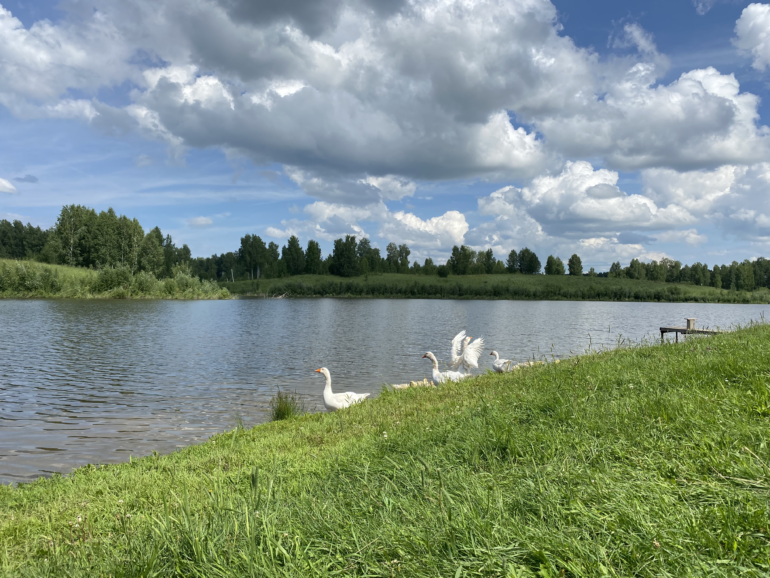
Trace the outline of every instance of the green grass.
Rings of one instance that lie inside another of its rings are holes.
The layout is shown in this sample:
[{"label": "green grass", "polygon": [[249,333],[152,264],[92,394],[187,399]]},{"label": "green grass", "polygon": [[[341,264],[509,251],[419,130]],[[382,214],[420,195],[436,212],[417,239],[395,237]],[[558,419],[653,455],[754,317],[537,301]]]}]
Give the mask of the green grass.
[{"label": "green grass", "polygon": [[285,392],[279,390],[270,401],[270,409],[271,419],[274,421],[284,420],[299,416],[306,412],[304,402],[298,394]]},{"label": "green grass", "polygon": [[737,332],[667,344],[597,353],[503,375],[488,374],[466,383],[391,392],[335,414],[313,414],[213,436],[208,442],[165,456],[155,455],[119,465],[82,467],[70,475],[0,490],[0,576],[449,576],[768,576],[770,567],[770,326],[754,326]]},{"label": "green grass", "polygon": [[533,275],[476,275],[447,277],[398,274],[379,274],[366,277],[341,278],[332,276],[302,275],[288,278],[251,281],[220,282],[220,287],[226,287],[232,294],[270,296],[285,295],[291,297],[314,296],[408,298],[427,298],[585,300],[697,302],[744,303],[770,303],[770,290],[762,288],[752,292],[732,291],[688,284],[664,283],[626,279]]},{"label": "green grass", "polygon": [[0,259],[0,298],[104,298],[135,299],[139,298],[160,299],[222,299],[230,297],[229,291],[210,281],[203,281],[184,272],[179,272],[172,278],[158,280],[153,275],[142,272],[133,275],[126,269],[106,269],[97,271],[78,267],[44,264],[31,261],[20,261]]}]

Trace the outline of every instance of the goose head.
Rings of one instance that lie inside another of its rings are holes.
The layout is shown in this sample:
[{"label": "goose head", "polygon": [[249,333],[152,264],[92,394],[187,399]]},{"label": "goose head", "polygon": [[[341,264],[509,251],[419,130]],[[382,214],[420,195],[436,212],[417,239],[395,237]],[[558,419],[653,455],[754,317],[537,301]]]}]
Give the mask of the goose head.
[{"label": "goose head", "polygon": [[432,361],[435,362],[437,361],[433,353],[432,352],[428,352],[421,357],[426,358],[427,358]]},{"label": "goose head", "polygon": [[317,369],[314,371],[320,373],[328,380],[330,380],[330,373],[328,369],[324,367]]}]

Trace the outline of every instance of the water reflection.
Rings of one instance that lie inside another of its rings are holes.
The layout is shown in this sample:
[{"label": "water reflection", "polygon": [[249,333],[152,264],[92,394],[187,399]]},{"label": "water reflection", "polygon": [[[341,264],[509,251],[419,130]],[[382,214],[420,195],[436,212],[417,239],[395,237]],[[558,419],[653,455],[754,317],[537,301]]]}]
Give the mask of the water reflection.
[{"label": "water reflection", "polygon": [[562,357],[589,347],[613,347],[620,335],[636,340],[655,333],[658,326],[683,323],[685,317],[698,317],[698,327],[727,326],[759,318],[765,306],[569,302],[305,299],[301,300],[246,300],[223,302],[103,301],[0,301],[0,482],[25,481],[46,473],[69,470],[83,464],[122,461],[130,454],[143,456],[153,451],[166,452],[202,440],[216,432],[233,427],[240,417],[247,426],[266,420],[269,399],[279,387],[304,394],[311,408],[322,410],[321,394],[324,382],[313,370],[324,365],[331,370],[335,388],[375,393],[383,383],[397,383],[430,376],[430,365],[421,356],[429,349],[446,360],[450,338],[461,329],[485,338],[489,349],[496,349],[503,357],[519,361],[544,355]]}]

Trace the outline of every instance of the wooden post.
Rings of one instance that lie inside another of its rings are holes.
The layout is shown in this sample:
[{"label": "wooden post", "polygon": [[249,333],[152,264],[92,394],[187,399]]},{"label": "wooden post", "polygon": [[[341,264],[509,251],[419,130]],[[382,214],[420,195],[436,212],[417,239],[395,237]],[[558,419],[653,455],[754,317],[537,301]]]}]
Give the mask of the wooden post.
[{"label": "wooden post", "polygon": [[695,329],[695,322],[697,318],[686,318],[686,326],[687,330],[691,330]]}]

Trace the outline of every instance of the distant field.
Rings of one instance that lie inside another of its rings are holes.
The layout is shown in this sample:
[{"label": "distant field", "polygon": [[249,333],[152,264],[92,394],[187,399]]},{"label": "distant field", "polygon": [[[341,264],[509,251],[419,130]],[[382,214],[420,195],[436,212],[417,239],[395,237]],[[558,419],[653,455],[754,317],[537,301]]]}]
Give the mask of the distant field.
[{"label": "distant field", "polygon": [[302,275],[288,278],[253,281],[219,282],[233,294],[296,297],[306,296],[392,298],[441,298],[460,299],[465,298],[514,299],[645,301],[750,303],[770,303],[770,291],[764,288],[751,292],[739,292],[687,284],[663,283],[614,278],[531,275],[476,275],[447,277],[395,274],[370,274],[368,278],[362,277],[344,278],[322,275]]}]

